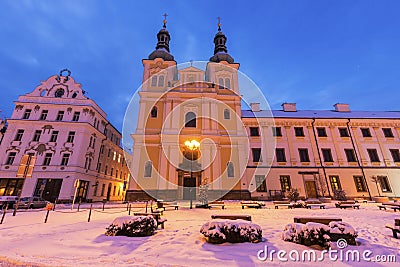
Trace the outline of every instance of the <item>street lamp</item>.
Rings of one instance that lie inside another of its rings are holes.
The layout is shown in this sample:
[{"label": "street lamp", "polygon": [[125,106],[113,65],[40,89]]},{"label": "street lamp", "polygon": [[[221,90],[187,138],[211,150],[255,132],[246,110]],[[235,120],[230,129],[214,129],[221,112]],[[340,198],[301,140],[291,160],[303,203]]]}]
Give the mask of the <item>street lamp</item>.
[{"label": "street lamp", "polygon": [[[184,146],[185,144],[186,148],[190,150],[191,154],[190,172],[190,177],[192,182],[193,175],[192,177],[193,172],[192,168],[193,162],[193,158],[194,152],[200,148],[200,143],[194,139],[190,141],[189,140],[185,141]],[[193,199],[192,192],[193,188],[192,187],[189,189],[190,195],[190,209],[192,209],[192,203]]]}]

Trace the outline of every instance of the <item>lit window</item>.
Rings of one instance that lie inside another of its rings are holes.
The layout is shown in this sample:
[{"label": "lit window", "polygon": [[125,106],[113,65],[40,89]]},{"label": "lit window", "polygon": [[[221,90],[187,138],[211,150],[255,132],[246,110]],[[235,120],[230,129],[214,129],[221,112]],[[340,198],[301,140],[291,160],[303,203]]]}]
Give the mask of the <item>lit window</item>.
[{"label": "lit window", "polygon": [[280,180],[281,188],[282,192],[289,191],[291,188],[291,183],[290,176],[280,176]]}]

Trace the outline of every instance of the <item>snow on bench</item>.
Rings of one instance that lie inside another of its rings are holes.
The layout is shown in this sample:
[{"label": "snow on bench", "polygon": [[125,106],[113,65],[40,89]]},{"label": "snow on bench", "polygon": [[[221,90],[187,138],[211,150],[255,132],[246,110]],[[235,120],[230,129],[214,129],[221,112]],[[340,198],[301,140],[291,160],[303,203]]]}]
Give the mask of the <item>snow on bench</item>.
[{"label": "snow on bench", "polygon": [[344,202],[339,202],[335,204],[336,207],[342,209],[351,208],[355,209],[359,209],[359,207],[360,205],[355,203],[355,201],[342,201]]},{"label": "snow on bench", "polygon": [[275,209],[278,209],[280,205],[281,206],[285,206],[289,208],[289,209],[293,208],[293,204],[288,201],[273,201],[273,203],[275,207]]},{"label": "snow on bench", "polygon": [[242,209],[244,209],[244,207],[253,208],[260,209],[263,205],[264,204],[259,202],[253,201],[244,201],[242,202],[241,203]]},{"label": "snow on bench", "polygon": [[340,218],[319,217],[294,217],[294,223],[300,223],[305,224],[309,222],[319,223],[327,225],[332,221],[342,221],[342,219]]},{"label": "snow on bench", "polygon": [[319,207],[321,209],[325,209],[325,204],[321,203],[323,202],[317,201],[307,201],[305,202],[305,206],[307,209],[311,209],[313,207]]},{"label": "snow on bench", "polygon": [[224,201],[213,201],[208,203],[208,208],[210,209],[212,207],[222,207],[220,208],[225,209],[225,206]]},{"label": "snow on bench", "polygon": [[224,215],[217,214],[215,215],[211,215],[211,218],[214,219],[224,219],[235,220],[239,219],[244,220],[251,221],[251,216],[249,215],[228,215],[224,214]]}]

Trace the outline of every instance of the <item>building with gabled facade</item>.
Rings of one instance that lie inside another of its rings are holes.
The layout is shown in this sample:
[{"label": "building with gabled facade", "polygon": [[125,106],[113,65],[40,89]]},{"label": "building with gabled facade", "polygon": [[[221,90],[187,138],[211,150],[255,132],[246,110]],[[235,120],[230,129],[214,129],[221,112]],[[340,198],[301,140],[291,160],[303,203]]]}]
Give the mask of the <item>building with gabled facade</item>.
[{"label": "building with gabled facade", "polygon": [[[7,195],[18,195],[22,188],[22,196],[37,196],[53,202],[57,200],[70,203],[75,195],[77,199],[84,201],[97,201],[105,199],[112,201],[124,199],[124,187],[129,179],[129,173],[126,166],[122,150],[120,146],[121,134],[108,122],[106,113],[97,105],[95,101],[87,97],[80,84],[75,81],[70,75],[70,71],[65,69],[58,75],[54,75],[45,80],[31,92],[18,97],[11,118],[7,120],[8,126],[0,146],[0,196]],[[31,169],[24,169],[26,162],[31,165]]]}]

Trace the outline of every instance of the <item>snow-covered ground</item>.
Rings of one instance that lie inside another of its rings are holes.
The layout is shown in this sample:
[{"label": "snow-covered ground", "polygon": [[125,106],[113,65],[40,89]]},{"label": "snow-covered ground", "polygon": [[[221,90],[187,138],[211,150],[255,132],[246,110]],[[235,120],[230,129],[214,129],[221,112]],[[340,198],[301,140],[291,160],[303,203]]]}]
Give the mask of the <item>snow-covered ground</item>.
[{"label": "snow-covered ground", "polygon": [[[384,227],[387,223],[394,224],[394,218],[400,218],[400,212],[380,211],[375,203],[361,204],[360,210],[347,209],[343,210],[334,207],[333,203],[327,205],[327,209],[290,209],[282,208],[275,210],[270,202],[262,209],[242,209],[238,202],[228,202],[225,210],[214,208],[210,210],[181,207],[178,211],[172,210],[165,211],[163,217],[168,220],[165,224],[165,229],[157,231],[154,236],[137,238],[104,236],[105,229],[116,217],[127,215],[126,207],[107,209],[103,212],[98,208],[92,212],[91,222],[87,222],[89,212],[86,205],[78,213],[67,208],[61,209],[57,208],[56,212],[50,212],[47,224],[43,223],[46,211],[30,211],[20,212],[14,217],[9,212],[0,228],[0,266],[268,266],[280,265],[295,266],[306,266],[310,263],[289,262],[283,263],[279,261],[275,254],[273,260],[260,261],[256,254],[267,246],[269,250],[284,250],[288,252],[294,249],[300,252],[310,248],[281,240],[281,234],[286,224],[293,222],[293,216],[312,216],[339,217],[354,227],[359,235],[357,239],[359,246],[349,246],[345,249],[371,250],[374,255],[395,255],[398,263],[334,262],[326,259],[324,263],[318,262],[311,263],[315,266],[335,266],[339,265],[354,266],[399,266],[400,258],[400,239],[394,239],[390,230]],[[259,243],[224,244],[216,245],[207,243],[199,231],[202,225],[211,218],[211,214],[244,214],[252,216],[252,221],[262,227],[264,242]],[[134,204],[132,212],[144,212],[144,204]]]}]

